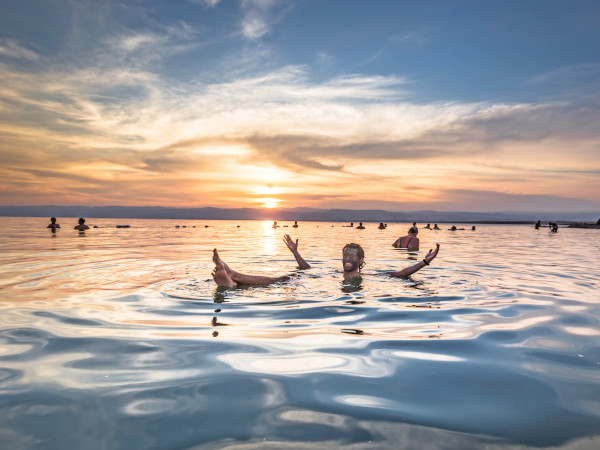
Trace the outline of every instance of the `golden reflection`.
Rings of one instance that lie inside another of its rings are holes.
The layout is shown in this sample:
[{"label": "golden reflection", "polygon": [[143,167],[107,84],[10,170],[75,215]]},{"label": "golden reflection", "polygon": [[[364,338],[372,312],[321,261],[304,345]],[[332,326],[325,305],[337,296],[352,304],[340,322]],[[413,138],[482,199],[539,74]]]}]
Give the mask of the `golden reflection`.
[{"label": "golden reflection", "polygon": [[272,374],[277,373],[288,373],[295,374],[300,373],[329,371],[347,366],[348,362],[347,358],[339,356],[312,354],[306,354],[295,355],[278,355],[259,357],[257,355],[233,354],[220,355],[219,359],[224,362],[239,370]]},{"label": "golden reflection", "polygon": [[457,362],[466,361],[466,358],[462,358],[448,355],[432,353],[421,352],[411,351],[394,351],[390,352],[395,356],[406,358],[416,359],[421,360],[440,361],[449,362]]},{"label": "golden reflection", "polygon": [[192,322],[181,321],[171,320],[157,320],[155,319],[151,320],[145,319],[140,320],[129,320],[122,322],[124,323],[135,324],[160,326],[177,327],[201,327],[202,325],[198,323]]},{"label": "golden reflection", "polygon": [[312,423],[322,425],[324,424],[338,428],[342,428],[346,422],[346,417],[341,415],[311,411],[303,410],[290,410],[282,412],[279,416],[280,419],[296,423]]},{"label": "golden reflection", "polygon": [[[503,323],[491,323],[481,326],[480,329],[485,331],[492,330],[513,330],[524,329],[532,327],[540,324],[546,322],[550,322],[555,318],[552,316],[533,316],[535,317],[524,318],[520,320],[516,320],[512,317],[509,322]],[[471,318],[481,319],[480,315],[472,315]]]},{"label": "golden reflection", "polygon": [[97,310],[104,311],[115,311],[116,309],[113,305],[105,304],[101,304],[79,303],[73,303],[74,306],[76,306],[84,308]]},{"label": "golden reflection", "polygon": [[562,328],[567,332],[571,334],[585,336],[600,336],[600,330],[592,329],[593,328],[579,327],[566,326]]},{"label": "golden reflection", "polygon": [[335,398],[339,403],[352,405],[355,406],[372,407],[381,408],[386,406],[387,401],[382,398],[364,395],[348,395],[344,396],[339,396]]}]

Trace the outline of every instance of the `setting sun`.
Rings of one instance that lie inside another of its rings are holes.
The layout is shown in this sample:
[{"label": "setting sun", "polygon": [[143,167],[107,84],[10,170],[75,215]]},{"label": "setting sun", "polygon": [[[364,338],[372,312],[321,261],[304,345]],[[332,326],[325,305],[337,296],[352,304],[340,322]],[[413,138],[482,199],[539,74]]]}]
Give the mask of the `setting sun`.
[{"label": "setting sun", "polygon": [[257,200],[262,203],[262,207],[267,208],[274,208],[278,207],[281,201],[280,199],[272,198],[262,198]]}]

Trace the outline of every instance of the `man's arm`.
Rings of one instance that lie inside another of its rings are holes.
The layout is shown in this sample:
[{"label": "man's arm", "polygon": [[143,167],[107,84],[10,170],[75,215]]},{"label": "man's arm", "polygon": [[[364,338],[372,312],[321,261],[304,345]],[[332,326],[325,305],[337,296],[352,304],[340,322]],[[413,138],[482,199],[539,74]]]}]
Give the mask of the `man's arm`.
[{"label": "man's arm", "polygon": [[402,270],[395,272],[388,272],[388,275],[395,277],[407,277],[411,275],[421,269],[427,265],[437,256],[439,249],[439,244],[436,244],[436,248],[435,251],[430,250],[426,256],[425,256],[424,260],[412,266],[406,268]]},{"label": "man's arm", "polygon": [[298,264],[301,269],[308,269],[312,267],[307,263],[298,252],[298,239],[294,242],[290,236],[286,233],[283,240],[294,256]]}]

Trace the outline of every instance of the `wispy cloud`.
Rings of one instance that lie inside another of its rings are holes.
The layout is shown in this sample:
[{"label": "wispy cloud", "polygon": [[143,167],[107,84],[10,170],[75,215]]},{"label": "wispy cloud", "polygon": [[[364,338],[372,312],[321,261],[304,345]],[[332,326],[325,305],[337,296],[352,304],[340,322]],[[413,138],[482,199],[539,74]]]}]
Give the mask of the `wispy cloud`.
[{"label": "wispy cloud", "polygon": [[37,53],[20,45],[20,44],[13,40],[7,39],[0,39],[0,55],[12,58],[26,60],[36,60],[38,57]]},{"label": "wispy cloud", "polygon": [[592,99],[598,103],[600,100],[600,63],[585,63],[563,67],[539,74],[529,79],[526,84],[530,88],[545,91],[548,98],[567,98],[571,100]]},{"label": "wispy cloud", "polygon": [[282,17],[272,10],[278,2],[277,0],[241,0],[241,6],[243,13],[241,24],[242,33],[249,39],[257,39],[268,33],[271,27]]},{"label": "wispy cloud", "polygon": [[221,0],[186,0],[189,2],[195,4],[199,4],[207,7],[212,8],[219,4]]},{"label": "wispy cloud", "polygon": [[388,41],[397,44],[421,47],[426,45],[430,43],[434,38],[434,31],[430,29],[421,29],[419,30],[410,30],[399,33],[394,34],[388,37]]}]

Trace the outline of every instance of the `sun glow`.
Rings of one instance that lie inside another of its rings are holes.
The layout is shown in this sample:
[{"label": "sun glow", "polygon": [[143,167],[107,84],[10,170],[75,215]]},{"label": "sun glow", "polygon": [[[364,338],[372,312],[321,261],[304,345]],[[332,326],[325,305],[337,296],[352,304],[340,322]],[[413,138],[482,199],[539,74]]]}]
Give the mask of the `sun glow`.
[{"label": "sun glow", "polygon": [[282,191],[281,189],[273,187],[274,186],[267,185],[267,186],[256,188],[253,190],[256,195],[274,195],[281,193]]},{"label": "sun glow", "polygon": [[281,200],[276,198],[261,198],[257,200],[257,201],[261,202],[263,207],[266,208],[274,208],[278,207]]}]

